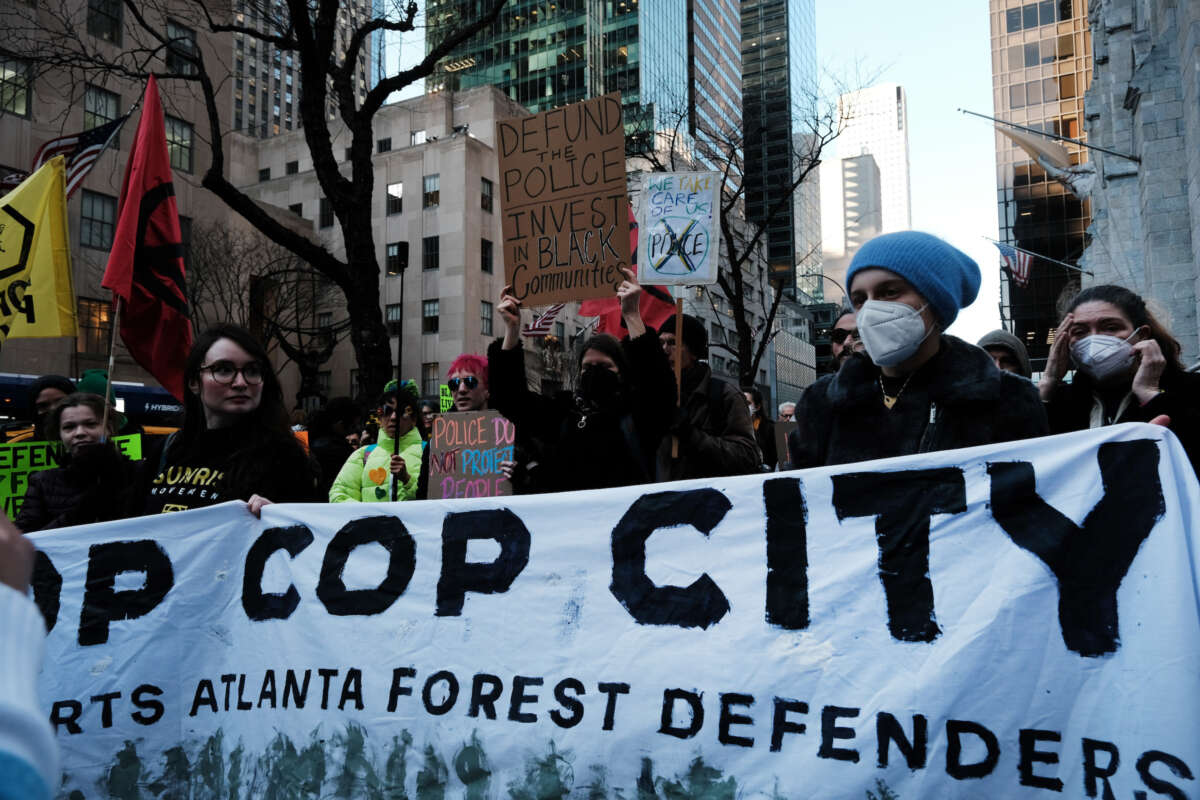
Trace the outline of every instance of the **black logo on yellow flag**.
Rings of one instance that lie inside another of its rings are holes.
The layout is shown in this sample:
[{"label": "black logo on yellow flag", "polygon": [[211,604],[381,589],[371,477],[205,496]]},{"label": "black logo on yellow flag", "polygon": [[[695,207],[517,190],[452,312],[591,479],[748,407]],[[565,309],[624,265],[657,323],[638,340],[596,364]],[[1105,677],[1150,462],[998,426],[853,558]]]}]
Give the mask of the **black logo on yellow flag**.
[{"label": "black logo on yellow flag", "polygon": [[[23,314],[30,324],[35,323],[33,299],[25,294],[30,285],[29,281],[20,279],[8,280],[27,270],[36,228],[35,224],[19,212],[10,203],[0,207],[0,212],[9,216],[20,226],[22,236],[18,256],[15,263],[9,265],[6,260],[0,263],[0,281],[8,281],[6,285],[0,286],[0,317],[6,321],[0,325],[0,337],[7,337],[11,329],[10,317],[18,313]],[[4,235],[8,225],[0,222],[0,253],[7,254],[11,252]]]}]

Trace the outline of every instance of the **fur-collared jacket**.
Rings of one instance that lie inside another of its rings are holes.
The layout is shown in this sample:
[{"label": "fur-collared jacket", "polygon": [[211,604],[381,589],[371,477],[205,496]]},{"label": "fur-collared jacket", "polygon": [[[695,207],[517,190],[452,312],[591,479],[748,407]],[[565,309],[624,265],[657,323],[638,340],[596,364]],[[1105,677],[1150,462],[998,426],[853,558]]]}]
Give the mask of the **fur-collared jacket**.
[{"label": "fur-collared jacket", "polygon": [[846,360],[838,373],[821,378],[802,394],[796,413],[798,428],[789,435],[789,447],[795,468],[841,464],[1042,436],[1049,433],[1046,415],[1035,386],[1028,379],[998,370],[987,352],[955,337],[943,335],[939,352],[909,377],[891,410],[884,403],[879,368],[859,353]]}]

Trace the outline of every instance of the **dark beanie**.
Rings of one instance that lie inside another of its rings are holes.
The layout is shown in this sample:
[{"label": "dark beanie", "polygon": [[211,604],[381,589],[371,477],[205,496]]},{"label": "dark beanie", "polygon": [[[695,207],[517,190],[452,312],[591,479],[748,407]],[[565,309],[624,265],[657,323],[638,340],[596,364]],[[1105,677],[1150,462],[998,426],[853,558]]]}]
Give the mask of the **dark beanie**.
[{"label": "dark beanie", "polygon": [[46,388],[55,388],[66,394],[70,394],[76,392],[76,386],[69,378],[60,375],[50,374],[35,379],[31,384],[29,390],[29,407],[32,412],[38,395]]},{"label": "dark beanie", "polygon": [[[708,359],[708,337],[703,323],[695,317],[685,314],[683,318],[682,338],[683,342],[697,359]],[[658,330],[660,336],[668,333],[674,335],[676,331],[676,315],[672,315]]]},{"label": "dark beanie", "polygon": [[927,300],[944,328],[949,327],[961,309],[970,305],[976,298],[981,280],[980,270],[976,262],[964,253],[936,236],[918,231],[903,231],[878,236],[864,244],[855,254],[845,276],[845,285],[853,292],[853,279],[858,271],[871,268],[886,269],[904,278]]}]

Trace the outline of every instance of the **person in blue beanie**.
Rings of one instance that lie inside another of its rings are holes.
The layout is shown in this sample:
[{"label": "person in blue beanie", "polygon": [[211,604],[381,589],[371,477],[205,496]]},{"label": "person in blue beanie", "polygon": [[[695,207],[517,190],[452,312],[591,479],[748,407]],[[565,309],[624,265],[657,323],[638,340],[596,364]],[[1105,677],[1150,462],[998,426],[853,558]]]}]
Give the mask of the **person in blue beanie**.
[{"label": "person in blue beanie", "polygon": [[974,301],[980,285],[980,269],[970,257],[936,236],[913,230],[879,236],[859,248],[845,276],[858,330],[866,351],[846,359],[837,373],[823,377],[805,391],[797,408],[798,429],[788,438],[795,468],[847,463],[1041,436],[1048,433],[1047,419],[1033,384],[997,369],[985,350],[944,333],[960,311]]}]

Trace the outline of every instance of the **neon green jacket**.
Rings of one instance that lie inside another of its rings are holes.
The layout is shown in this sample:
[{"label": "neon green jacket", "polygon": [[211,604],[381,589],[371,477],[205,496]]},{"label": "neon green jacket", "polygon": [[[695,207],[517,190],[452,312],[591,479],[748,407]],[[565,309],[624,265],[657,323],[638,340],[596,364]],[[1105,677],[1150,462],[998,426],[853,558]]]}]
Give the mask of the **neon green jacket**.
[{"label": "neon green jacket", "polygon": [[381,427],[377,437],[377,444],[360,448],[351,454],[339,472],[330,489],[329,499],[330,503],[345,502],[386,502],[391,500],[392,476],[389,467],[392,454],[396,451],[404,460],[409,476],[408,482],[399,484],[397,488],[397,500],[413,500],[416,494],[421,465],[423,442],[415,427],[399,438],[398,446]]}]

